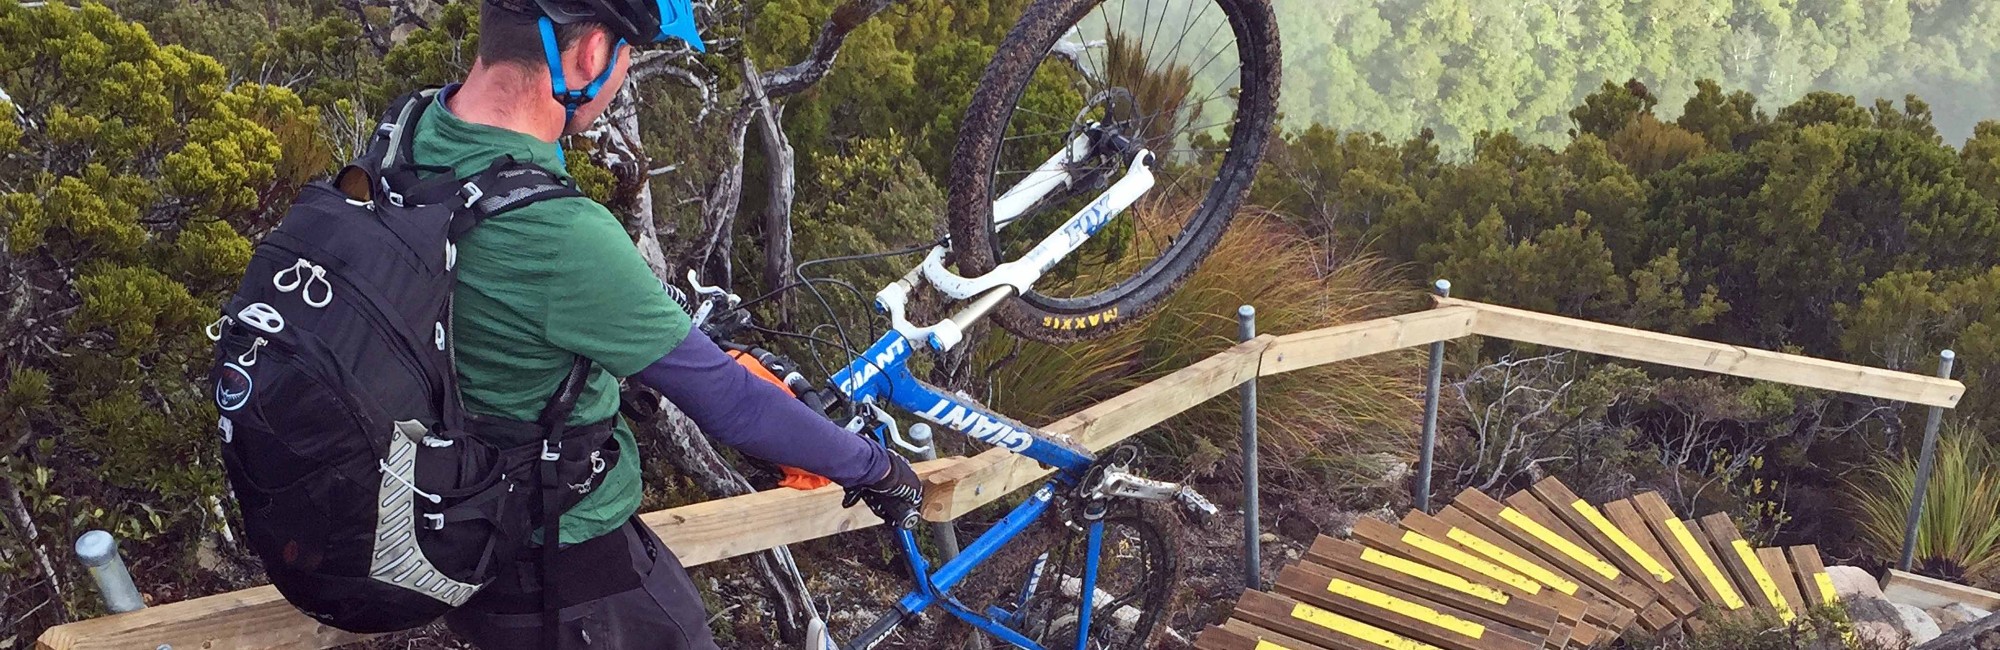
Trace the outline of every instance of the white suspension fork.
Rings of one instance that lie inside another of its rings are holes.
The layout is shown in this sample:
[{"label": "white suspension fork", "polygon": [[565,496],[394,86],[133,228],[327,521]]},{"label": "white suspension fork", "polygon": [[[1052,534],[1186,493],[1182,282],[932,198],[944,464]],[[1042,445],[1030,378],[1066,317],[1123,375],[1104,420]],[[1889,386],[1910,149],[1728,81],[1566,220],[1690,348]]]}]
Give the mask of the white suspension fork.
[{"label": "white suspension fork", "polygon": [[[1149,168],[1155,158],[1150,151],[1140,151],[1123,177],[1020,258],[1001,264],[992,271],[977,278],[961,277],[944,268],[943,260],[949,250],[942,246],[933,249],[921,264],[900,279],[877,292],[877,307],[888,313],[897,332],[911,341],[925,341],[936,350],[949,350],[963,340],[963,329],[987,314],[1006,297],[1026,292],[1036,280],[1083,244],[1152,188],[1156,181]],[[995,202],[995,223],[1004,226],[1056,188],[1069,185],[1065,152],[1056,156]],[[909,293],[920,284],[926,282],[954,300],[977,299],[952,316],[930,326],[918,326],[907,320],[906,309]],[[1036,181],[1040,178],[1054,179],[1059,173],[1063,180]]]}]

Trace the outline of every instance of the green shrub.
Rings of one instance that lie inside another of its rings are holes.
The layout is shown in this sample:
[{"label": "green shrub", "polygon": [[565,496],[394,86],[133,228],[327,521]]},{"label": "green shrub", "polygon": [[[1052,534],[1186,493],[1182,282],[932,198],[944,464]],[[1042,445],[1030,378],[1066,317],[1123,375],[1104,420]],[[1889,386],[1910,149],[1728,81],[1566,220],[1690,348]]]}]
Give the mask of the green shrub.
[{"label": "green shrub", "polygon": [[109,529],[121,538],[145,591],[190,574],[202,537],[222,526],[215,516],[224,487],[214,442],[216,414],[203,382],[211,343],[200,334],[250,258],[250,234],[268,226],[296,189],[298,179],[324,168],[328,149],[315,131],[320,117],[287,88],[236,81],[215,59],[176,45],[158,45],[145,29],[98,4],[45,3],[34,7],[0,0],[0,86],[12,95],[13,107],[0,110],[0,211],[0,400],[0,497],[8,503],[0,540],[0,617],[33,630],[97,610],[78,565],[64,560],[29,569],[25,560],[43,552],[61,560],[68,542],[88,528]]},{"label": "green shrub", "polygon": [[[2000,449],[1978,431],[1956,426],[1939,438],[1934,468],[1919,523],[1915,557],[1939,577],[1963,580],[1987,577],[2000,570]],[[1914,490],[1918,460],[1911,456],[1878,462],[1862,479],[1851,485],[1859,510],[1863,539],[1870,551],[1883,558],[1899,557],[1907,512]]]},{"label": "green shrub", "polygon": [[1640,632],[1626,633],[1623,647],[1629,650],[1891,650],[1881,645],[1851,634],[1852,626],[1845,613],[1835,607],[1819,607],[1788,625],[1782,624],[1765,615],[1752,620],[1717,621],[1709,609],[1701,616],[1705,623],[1699,631],[1656,637]]}]

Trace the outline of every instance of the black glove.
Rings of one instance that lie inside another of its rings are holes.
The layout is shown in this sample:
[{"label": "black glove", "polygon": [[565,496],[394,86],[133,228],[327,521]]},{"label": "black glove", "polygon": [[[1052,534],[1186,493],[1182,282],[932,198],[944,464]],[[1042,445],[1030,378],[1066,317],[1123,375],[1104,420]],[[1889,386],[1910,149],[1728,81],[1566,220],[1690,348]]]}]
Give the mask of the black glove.
[{"label": "black glove", "polygon": [[914,529],[920,521],[919,509],[922,503],[923,493],[921,481],[908,462],[901,456],[892,451],[887,453],[890,466],[885,476],[871,484],[846,488],[842,507],[852,507],[857,501],[866,503],[867,507],[885,522],[906,530]]}]

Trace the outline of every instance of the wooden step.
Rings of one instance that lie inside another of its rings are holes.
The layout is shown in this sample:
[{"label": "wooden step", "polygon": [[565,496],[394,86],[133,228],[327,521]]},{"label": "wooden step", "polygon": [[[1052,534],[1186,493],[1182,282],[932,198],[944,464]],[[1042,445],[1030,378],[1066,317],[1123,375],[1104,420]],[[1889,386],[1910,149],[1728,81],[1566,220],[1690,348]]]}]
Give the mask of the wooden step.
[{"label": "wooden step", "polygon": [[1565,485],[1552,476],[1532,485],[1528,492],[1573,529],[1603,557],[1619,568],[1623,573],[1651,591],[1676,619],[1695,615],[1699,603],[1691,590],[1666,567],[1667,563],[1647,550],[1614,524],[1598,508],[1579,497]]}]

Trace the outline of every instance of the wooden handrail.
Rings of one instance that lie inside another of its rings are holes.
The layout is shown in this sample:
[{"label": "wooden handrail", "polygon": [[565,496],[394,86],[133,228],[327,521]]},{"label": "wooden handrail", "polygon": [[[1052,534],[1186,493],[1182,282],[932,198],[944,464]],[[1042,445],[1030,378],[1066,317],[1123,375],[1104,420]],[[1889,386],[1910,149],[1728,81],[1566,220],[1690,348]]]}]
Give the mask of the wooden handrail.
[{"label": "wooden handrail", "polygon": [[1819,389],[1948,408],[1955,407],[1966,388],[1958,381],[1731,345],[1462,300],[1442,298],[1440,305],[1469,307],[1479,312],[1472,330],[1479,335],[1653,363]]},{"label": "wooden handrail", "polygon": [[[1764,351],[1473,302],[1451,299],[1430,310],[1282,336],[1261,336],[1044,427],[1048,433],[1069,436],[1092,450],[1105,449],[1247,380],[1472,335],[1488,336],[1680,367],[1935,406],[1954,407],[1965,390],[1961,382],[1800,356]],[[49,650],[174,647],[219,650],[233,648],[326,648],[363,639],[320,624],[294,610],[268,585],[52,627],[39,636],[40,647]],[[781,489],[699,503],[642,515],[689,567],[872,526],[880,522],[864,508],[840,508],[837,487],[810,491]],[[1035,481],[1048,473],[1023,457],[995,449],[968,458],[958,457],[923,463],[919,469],[927,485],[926,518],[950,521]]]}]

